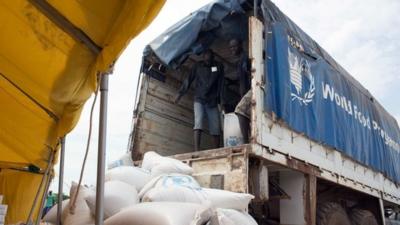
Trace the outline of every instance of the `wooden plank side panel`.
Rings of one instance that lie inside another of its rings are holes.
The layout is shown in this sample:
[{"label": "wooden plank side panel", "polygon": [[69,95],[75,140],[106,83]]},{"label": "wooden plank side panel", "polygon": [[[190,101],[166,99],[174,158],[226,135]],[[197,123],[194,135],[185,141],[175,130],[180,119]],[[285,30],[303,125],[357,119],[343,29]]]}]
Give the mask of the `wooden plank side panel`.
[{"label": "wooden plank side panel", "polygon": [[183,143],[149,132],[143,130],[139,130],[138,135],[138,140],[135,150],[138,154],[143,154],[148,151],[153,151],[157,152],[162,155],[171,155],[185,153],[193,151],[193,146]]},{"label": "wooden plank side panel", "polygon": [[139,95],[135,107],[132,120],[132,131],[130,135],[129,144],[129,149],[131,152],[133,160],[137,160],[141,159],[141,158],[140,154],[137,154],[136,147],[137,143],[139,142],[138,139],[138,133],[139,129],[138,128],[140,124],[139,120],[142,112],[144,111],[147,94],[148,84],[148,79],[149,77],[142,73],[141,73],[139,77],[140,91],[140,93],[136,93],[136,95]]},{"label": "wooden plank side panel", "polygon": [[150,111],[160,114],[158,115],[162,115],[167,118],[174,119],[178,121],[180,121],[189,125],[193,124],[194,117],[193,112],[189,110],[163,100],[163,99],[158,98],[149,94],[148,95],[146,101],[146,111]]},{"label": "wooden plank side panel", "polygon": [[[171,76],[166,78],[165,82],[160,81],[153,78],[147,77],[144,82],[146,83],[141,90],[140,99],[140,104],[137,121],[135,125],[134,150],[135,151],[134,158],[139,160],[143,154],[148,151],[156,151],[163,155],[170,155],[189,152],[193,151],[193,122],[194,118],[193,111],[193,96],[190,92],[182,98],[179,104],[174,104],[173,100],[178,90],[179,85],[172,85],[170,83],[179,82],[176,78]],[[212,145],[212,140],[206,129],[202,134],[201,149],[209,149]],[[168,82],[168,80],[173,80],[173,82]],[[173,76],[177,76],[178,73]]]},{"label": "wooden plank side panel", "polygon": [[[172,104],[173,104],[174,99],[178,92],[177,88],[172,86],[167,83],[164,83],[155,79],[151,79],[149,83],[148,93],[163,100]],[[190,92],[188,93],[182,97],[178,104],[179,107],[182,107],[186,109],[193,110],[193,96]]]},{"label": "wooden plank side panel", "polygon": [[[140,129],[146,132],[152,133],[172,140],[192,146],[193,144],[193,132],[192,125],[188,126],[178,121],[171,120],[160,115],[147,111],[145,111],[141,119]],[[201,146],[206,149],[212,146],[211,136],[204,132],[203,136]]]}]

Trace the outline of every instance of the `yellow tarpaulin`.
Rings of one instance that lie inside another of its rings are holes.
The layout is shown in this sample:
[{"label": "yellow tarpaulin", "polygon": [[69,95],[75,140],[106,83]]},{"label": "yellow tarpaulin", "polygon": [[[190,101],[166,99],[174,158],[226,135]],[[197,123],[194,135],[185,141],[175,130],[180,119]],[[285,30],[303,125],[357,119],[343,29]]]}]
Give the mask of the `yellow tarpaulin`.
[{"label": "yellow tarpaulin", "polygon": [[[19,222],[25,222],[27,215],[30,211],[33,202],[35,197],[36,191],[31,190],[40,185],[42,176],[37,174],[26,172],[4,169],[1,173],[0,180],[0,184],[2,188],[2,193],[7,197],[4,200],[10,208],[7,213],[7,217],[6,224],[13,224]],[[38,215],[39,207],[34,207],[34,215]],[[42,194],[43,192],[43,187],[39,193]]]},{"label": "yellow tarpaulin", "polygon": [[[84,103],[96,88],[96,73],[106,71],[133,37],[140,33],[154,18],[164,4],[164,0],[46,0],[15,0],[11,1],[0,1],[0,111],[0,168],[25,168],[29,165],[34,165],[42,170],[46,168],[50,153],[57,150],[59,138],[70,132],[77,122]],[[9,223],[13,223],[19,220],[24,220],[28,212],[18,204],[31,204],[31,199],[25,199],[29,202],[20,202],[21,198],[9,196],[13,187],[20,184],[16,182],[7,182],[6,177],[10,177],[8,172],[1,171],[0,194],[7,189],[6,201],[11,203],[9,211],[18,210],[7,217]],[[33,182],[33,186],[28,187],[25,194],[31,196],[36,193],[38,184],[34,178],[23,178]],[[14,191],[24,191],[19,187]]]}]

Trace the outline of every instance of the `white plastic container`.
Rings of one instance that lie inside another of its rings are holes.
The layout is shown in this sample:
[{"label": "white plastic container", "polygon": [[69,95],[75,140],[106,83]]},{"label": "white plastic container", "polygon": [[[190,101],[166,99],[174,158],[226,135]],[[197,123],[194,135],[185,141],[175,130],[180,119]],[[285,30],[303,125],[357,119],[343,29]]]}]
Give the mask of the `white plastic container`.
[{"label": "white plastic container", "polygon": [[243,137],[240,127],[238,118],[236,114],[234,113],[229,113],[224,115],[224,147],[228,147],[240,145],[244,144]]}]

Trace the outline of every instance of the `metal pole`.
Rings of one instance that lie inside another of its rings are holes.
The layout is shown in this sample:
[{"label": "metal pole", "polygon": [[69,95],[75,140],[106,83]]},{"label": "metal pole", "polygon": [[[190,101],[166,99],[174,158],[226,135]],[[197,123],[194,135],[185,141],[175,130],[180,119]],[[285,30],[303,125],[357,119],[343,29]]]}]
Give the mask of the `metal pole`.
[{"label": "metal pole", "polygon": [[41,190],[46,177],[47,171],[47,169],[45,173],[44,173],[39,186],[38,190],[36,194],[31,208],[27,219],[26,222],[26,224],[32,224],[32,223],[31,219],[34,212],[34,210],[36,207],[37,202],[39,198],[40,193],[40,189]]},{"label": "metal pole", "polygon": [[48,191],[51,181],[50,170],[48,174],[47,172],[47,181],[44,192],[42,196],[42,198],[40,204],[39,212],[36,219],[35,225],[39,225],[40,223],[41,218],[43,213],[44,206],[45,204]]},{"label": "metal pole", "polygon": [[[26,224],[32,224],[32,223],[31,219],[34,212],[34,210],[36,207],[37,202],[39,198],[40,192],[44,183],[45,179],[46,179],[46,175],[48,175],[51,167],[52,167],[53,164],[52,163],[54,155],[54,153],[55,152],[51,151],[50,156],[49,158],[47,167],[45,171],[41,180],[41,182],[39,186],[38,190],[36,194],[31,208],[27,219],[26,222]],[[48,195],[47,194],[45,189],[44,195]]]},{"label": "metal pole", "polygon": [[59,177],[58,196],[57,215],[57,220],[56,224],[58,225],[61,225],[62,208],[63,194],[64,168],[65,147],[65,137],[62,137],[61,140],[61,150],[60,154],[59,171]]},{"label": "metal pole", "polygon": [[106,142],[107,120],[107,114],[108,92],[108,80],[109,74],[101,74],[100,89],[101,96],[100,103],[100,108],[99,129],[98,152],[97,180],[96,197],[95,225],[103,225],[104,219],[104,211],[103,207],[104,203],[104,185],[105,163]]}]

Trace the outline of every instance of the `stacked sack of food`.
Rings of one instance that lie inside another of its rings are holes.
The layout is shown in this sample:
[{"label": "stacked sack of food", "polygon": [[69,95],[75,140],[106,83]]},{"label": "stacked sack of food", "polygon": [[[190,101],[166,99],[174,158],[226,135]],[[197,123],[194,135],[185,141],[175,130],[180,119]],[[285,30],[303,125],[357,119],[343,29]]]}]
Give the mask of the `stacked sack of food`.
[{"label": "stacked sack of food", "polygon": [[[136,167],[122,163],[106,172],[104,200],[104,213],[105,225],[257,225],[256,221],[246,212],[249,203],[254,196],[247,194],[215,189],[202,188],[192,176],[193,170],[190,166],[178,160],[161,156],[154,152],[147,152],[144,156],[141,167]],[[80,189],[74,215],[68,210],[63,210],[63,225],[75,224],[73,225],[93,224],[95,211],[95,192],[87,188]],[[75,191],[76,185],[71,190],[71,199]],[[45,221],[54,223],[54,220],[50,221],[45,216]],[[69,203],[65,201],[65,209]]]},{"label": "stacked sack of food", "polygon": [[5,219],[7,211],[8,205],[2,204],[3,199],[3,195],[0,195],[0,225],[4,225],[5,221]]}]

